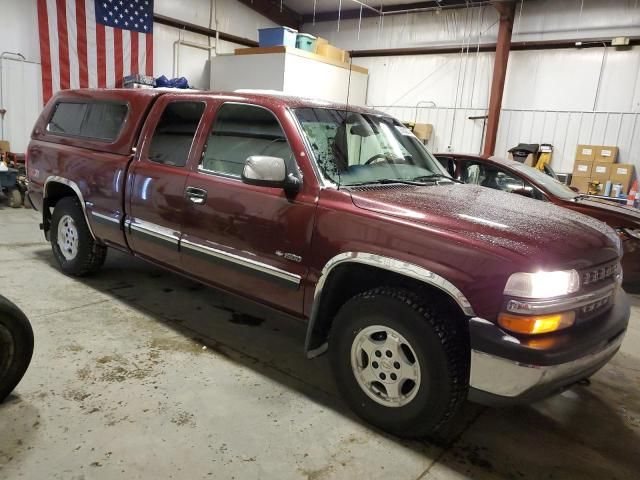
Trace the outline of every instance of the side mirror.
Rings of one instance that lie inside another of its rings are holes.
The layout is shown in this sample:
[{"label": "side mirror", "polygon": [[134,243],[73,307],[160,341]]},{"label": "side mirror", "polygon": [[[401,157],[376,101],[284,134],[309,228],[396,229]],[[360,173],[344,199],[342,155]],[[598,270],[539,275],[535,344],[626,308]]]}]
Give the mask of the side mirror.
[{"label": "side mirror", "polygon": [[261,156],[251,156],[246,159],[241,178],[244,183],[253,185],[285,189],[288,192],[298,192],[300,185],[300,181],[292,174],[287,174],[285,160],[279,157]]},{"label": "side mirror", "polygon": [[511,194],[512,193],[524,196],[530,198],[534,198],[534,195],[532,190],[531,189],[523,188],[518,188],[511,190]]},{"label": "side mirror", "polygon": [[576,193],[580,193],[579,189],[577,187],[573,186],[569,186],[569,187],[572,191]]}]

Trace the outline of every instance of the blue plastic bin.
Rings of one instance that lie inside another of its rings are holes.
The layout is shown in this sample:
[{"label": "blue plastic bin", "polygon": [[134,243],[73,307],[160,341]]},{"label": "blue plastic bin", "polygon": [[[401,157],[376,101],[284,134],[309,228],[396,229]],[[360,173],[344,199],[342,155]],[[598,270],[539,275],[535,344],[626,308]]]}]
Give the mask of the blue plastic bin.
[{"label": "blue plastic bin", "polygon": [[296,48],[310,52],[315,53],[316,49],[316,37],[312,35],[303,33],[298,33],[296,39]]},{"label": "blue plastic bin", "polygon": [[296,47],[297,30],[287,27],[275,27],[271,28],[259,29],[259,46],[262,47],[284,46],[294,48]]}]

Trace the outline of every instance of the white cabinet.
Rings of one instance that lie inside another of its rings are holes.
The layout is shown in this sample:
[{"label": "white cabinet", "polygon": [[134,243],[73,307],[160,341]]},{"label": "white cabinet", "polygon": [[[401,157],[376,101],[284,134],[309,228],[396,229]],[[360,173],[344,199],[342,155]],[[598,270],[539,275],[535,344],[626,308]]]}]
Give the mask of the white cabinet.
[{"label": "white cabinet", "polygon": [[266,53],[222,55],[211,58],[211,89],[215,91],[233,91],[239,89],[258,89],[282,91],[286,94],[327,100],[355,105],[365,105],[367,92],[368,72],[365,68],[336,61],[297,49],[282,47],[276,47],[267,49],[249,49],[255,52],[262,51]]}]

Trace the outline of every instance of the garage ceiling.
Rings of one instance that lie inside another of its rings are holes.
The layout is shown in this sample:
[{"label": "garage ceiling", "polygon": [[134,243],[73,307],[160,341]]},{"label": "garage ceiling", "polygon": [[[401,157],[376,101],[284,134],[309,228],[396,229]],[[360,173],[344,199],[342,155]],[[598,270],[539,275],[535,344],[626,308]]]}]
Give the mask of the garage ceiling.
[{"label": "garage ceiling", "polygon": [[[435,8],[439,7],[446,8],[456,6],[464,6],[475,3],[488,3],[483,1],[473,0],[438,0],[424,1],[394,0],[315,0],[316,6],[316,13],[337,12],[341,3],[341,10],[347,10],[360,9],[361,4],[368,5],[378,10],[382,9],[387,11],[417,8]],[[313,14],[314,8],[314,0],[283,0],[284,5],[300,14],[306,15]]]}]

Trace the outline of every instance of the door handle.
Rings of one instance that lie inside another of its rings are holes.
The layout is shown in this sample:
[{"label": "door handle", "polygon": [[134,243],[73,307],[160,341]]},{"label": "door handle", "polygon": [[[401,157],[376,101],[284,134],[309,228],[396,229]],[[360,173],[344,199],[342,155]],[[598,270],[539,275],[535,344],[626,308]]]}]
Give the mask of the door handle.
[{"label": "door handle", "polygon": [[194,187],[187,187],[185,193],[187,199],[194,204],[198,205],[202,205],[206,203],[207,196],[207,192],[206,190]]}]

